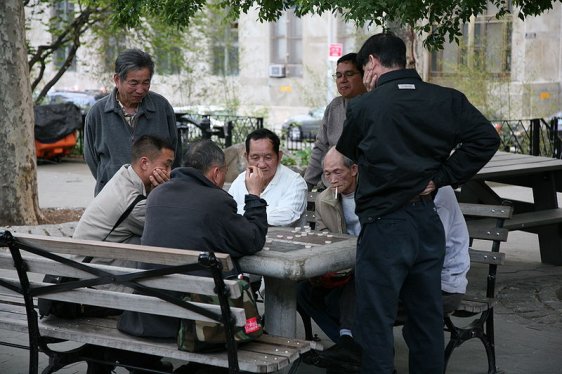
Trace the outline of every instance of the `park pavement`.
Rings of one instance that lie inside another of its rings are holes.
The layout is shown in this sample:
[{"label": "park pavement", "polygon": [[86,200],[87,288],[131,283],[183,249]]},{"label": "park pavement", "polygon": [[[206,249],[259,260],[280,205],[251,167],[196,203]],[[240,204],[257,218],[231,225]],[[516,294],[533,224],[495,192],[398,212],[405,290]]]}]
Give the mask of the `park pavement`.
[{"label": "park pavement", "polygon": [[[499,267],[497,285],[499,303],[495,309],[495,323],[497,366],[501,371],[511,374],[551,374],[562,373],[562,267],[541,264],[537,235],[516,231],[510,233],[507,243],[502,244],[501,251],[506,253],[507,264]],[[42,208],[85,208],[93,197],[94,181],[86,165],[79,161],[64,161],[58,164],[46,164],[38,166],[39,203]],[[488,372],[485,352],[478,340],[474,339],[456,349],[449,363],[448,373],[470,374]],[[19,349],[0,346],[0,374],[27,373],[27,352]],[[408,357],[406,345],[401,335],[401,328],[395,328],[396,369],[399,374],[408,373]],[[12,227],[11,230],[54,235],[67,235],[73,230],[75,223],[60,225],[46,225],[39,227]],[[503,197],[531,201],[531,193],[528,189],[498,185],[493,188]],[[3,339],[22,344],[27,343],[25,335],[2,331]],[[298,374],[317,374],[324,373],[323,369],[301,364]],[[85,373],[85,364],[75,364],[60,371],[60,373]],[[314,325],[314,329],[325,346],[332,345],[324,334]],[[40,369],[46,366],[46,357],[42,355]],[[299,337],[304,337],[301,325],[298,329]],[[476,282],[483,277],[478,277],[468,280]],[[127,373],[122,369],[118,369],[116,373]]]}]

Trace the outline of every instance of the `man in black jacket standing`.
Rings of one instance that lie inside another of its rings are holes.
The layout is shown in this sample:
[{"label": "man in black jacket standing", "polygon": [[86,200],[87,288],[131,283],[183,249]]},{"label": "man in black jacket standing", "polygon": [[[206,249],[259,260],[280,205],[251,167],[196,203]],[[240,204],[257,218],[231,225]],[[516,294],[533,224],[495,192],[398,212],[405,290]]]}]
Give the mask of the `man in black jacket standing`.
[{"label": "man in black jacket standing", "polygon": [[500,140],[491,123],[458,91],[423,82],[415,70],[406,69],[406,47],[401,39],[388,33],[371,36],[359,51],[357,59],[365,71],[364,81],[368,89],[375,88],[349,104],[343,132],[336,149],[359,165],[359,179],[355,196],[356,209],[362,228],[358,241],[356,264],[357,313],[355,328],[356,337],[363,350],[361,373],[393,373],[393,327],[399,298],[404,304],[409,317],[403,331],[410,353],[409,365],[410,373],[442,373],[444,349],[443,322],[440,277],[445,249],[444,231],[433,202],[433,195],[439,187],[447,185],[455,186],[467,181],[485,165],[497,150]]}]

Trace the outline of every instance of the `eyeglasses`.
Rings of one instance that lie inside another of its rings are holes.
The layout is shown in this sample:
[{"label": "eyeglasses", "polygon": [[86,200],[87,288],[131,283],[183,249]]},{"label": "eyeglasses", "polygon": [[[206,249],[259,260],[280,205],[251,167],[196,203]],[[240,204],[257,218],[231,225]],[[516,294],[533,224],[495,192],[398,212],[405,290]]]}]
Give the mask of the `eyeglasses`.
[{"label": "eyeglasses", "polygon": [[361,74],[360,73],[359,71],[346,71],[342,73],[340,72],[336,72],[335,74],[331,74],[334,79],[341,79],[345,74],[345,77],[350,78],[357,74]]}]

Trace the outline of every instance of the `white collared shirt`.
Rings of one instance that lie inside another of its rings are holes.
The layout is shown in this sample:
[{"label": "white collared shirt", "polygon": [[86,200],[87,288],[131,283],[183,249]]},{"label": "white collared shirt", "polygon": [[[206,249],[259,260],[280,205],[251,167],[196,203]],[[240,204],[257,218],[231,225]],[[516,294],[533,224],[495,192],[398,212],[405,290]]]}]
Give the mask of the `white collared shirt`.
[{"label": "white collared shirt", "polygon": [[[277,168],[276,173],[265,189],[259,196],[266,201],[268,205],[266,209],[267,213],[267,218],[269,226],[289,226],[300,220],[306,208],[306,204],[307,186],[305,181],[301,176],[284,165],[280,164]],[[237,202],[238,214],[244,214],[245,196],[248,192],[245,183],[245,172],[242,172],[232,183],[229,192]]]}]

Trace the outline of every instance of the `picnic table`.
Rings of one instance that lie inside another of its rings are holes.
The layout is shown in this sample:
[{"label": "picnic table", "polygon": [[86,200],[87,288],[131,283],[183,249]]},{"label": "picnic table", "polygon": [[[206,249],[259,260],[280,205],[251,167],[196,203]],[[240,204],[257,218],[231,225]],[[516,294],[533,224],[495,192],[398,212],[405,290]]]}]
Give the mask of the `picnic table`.
[{"label": "picnic table", "polygon": [[274,335],[281,332],[287,337],[296,337],[296,282],[321,275],[329,271],[341,270],[353,267],[355,263],[355,252],[357,238],[353,236],[314,231],[304,228],[270,227],[263,250],[252,256],[246,256],[240,259],[240,265],[243,271],[264,276],[265,285],[265,307],[266,325],[268,332]]},{"label": "picnic table", "polygon": [[497,152],[491,160],[467,183],[462,186],[459,198],[459,202],[493,204],[499,204],[506,199],[498,195],[492,188],[490,182],[532,188],[533,202],[528,202],[510,199],[514,209],[514,216],[504,226],[510,230],[520,230],[538,234],[541,259],[543,263],[555,265],[562,265],[562,209],[558,206],[557,192],[562,192],[562,160],[544,157],[526,155],[503,152]]}]

